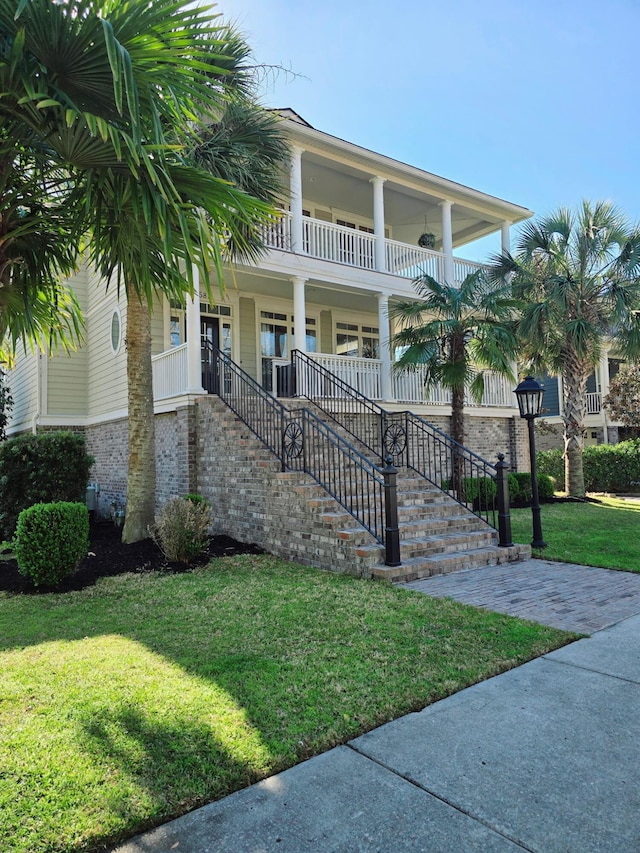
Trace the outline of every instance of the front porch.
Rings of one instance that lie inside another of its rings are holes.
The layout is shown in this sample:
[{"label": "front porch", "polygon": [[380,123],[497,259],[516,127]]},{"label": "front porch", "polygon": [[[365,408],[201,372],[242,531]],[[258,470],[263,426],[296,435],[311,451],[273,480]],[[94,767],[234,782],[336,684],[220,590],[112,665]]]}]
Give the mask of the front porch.
[{"label": "front porch", "polygon": [[[413,372],[400,374],[393,371],[385,381],[382,376],[384,367],[382,359],[356,358],[327,353],[306,353],[309,357],[328,370],[345,383],[373,401],[404,406],[428,406],[449,407],[451,402],[450,392],[439,386],[432,387],[427,391],[424,386],[424,371],[419,368]],[[194,392],[194,387],[189,382],[189,351],[188,342],[152,357],[154,400],[158,401]],[[506,378],[490,372],[485,375],[485,393],[479,405],[469,394],[465,404],[470,408],[511,409],[515,406],[512,386]],[[289,359],[275,357],[272,361],[272,389],[278,389],[278,369],[290,364]],[[385,383],[391,387],[391,397],[387,400],[383,395],[382,390]],[[205,376],[200,372],[201,393],[207,393]]]}]

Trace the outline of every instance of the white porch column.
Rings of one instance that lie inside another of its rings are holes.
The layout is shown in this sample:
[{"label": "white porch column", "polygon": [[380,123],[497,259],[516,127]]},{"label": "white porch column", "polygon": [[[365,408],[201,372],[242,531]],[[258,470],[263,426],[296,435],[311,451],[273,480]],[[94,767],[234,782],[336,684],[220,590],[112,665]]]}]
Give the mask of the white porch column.
[{"label": "white porch column", "polygon": [[377,176],[369,180],[373,187],[373,214],[375,245],[375,270],[385,272],[386,270],[385,229],[384,224],[384,193],[383,186],[385,182],[384,178]]},{"label": "white porch column", "polygon": [[502,253],[510,253],[511,251],[510,230],[511,222],[507,221],[504,221],[501,226],[501,249]]},{"label": "white porch column", "polygon": [[187,348],[187,393],[194,394],[204,394],[205,392],[202,386],[201,346],[201,328],[199,282],[199,269],[193,264],[192,271],[194,286],[194,298],[186,297],[186,326]]},{"label": "white porch column", "polygon": [[444,270],[445,284],[454,285],[453,243],[452,240],[452,224],[451,211],[453,204],[450,200],[445,200],[440,203],[442,219],[442,250],[445,256]]},{"label": "white porch column", "polygon": [[381,370],[380,383],[381,397],[383,401],[391,402],[395,401],[393,393],[390,341],[391,336],[390,331],[389,312],[388,303],[389,299],[388,295],[381,292],[378,296],[378,319],[380,342],[380,350]]},{"label": "white porch column", "polygon": [[293,284],[294,318],[294,348],[306,354],[306,318],[305,287],[306,279],[302,277],[297,276],[292,279]]},{"label": "white porch column", "polygon": [[291,250],[294,252],[302,252],[303,248],[302,177],[302,171],[301,160],[304,149],[294,145],[291,150],[292,154],[290,169],[290,196],[291,218]]}]

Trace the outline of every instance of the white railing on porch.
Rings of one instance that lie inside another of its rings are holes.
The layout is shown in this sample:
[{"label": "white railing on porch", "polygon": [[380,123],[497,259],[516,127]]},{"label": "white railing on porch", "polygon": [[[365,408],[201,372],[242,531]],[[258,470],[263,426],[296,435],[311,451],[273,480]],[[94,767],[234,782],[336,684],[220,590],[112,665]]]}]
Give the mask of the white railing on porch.
[{"label": "white railing on porch", "polygon": [[445,259],[444,254],[386,239],[386,261],[387,269],[391,274],[413,279],[426,273],[440,282],[444,280],[444,265]]},{"label": "white railing on porch", "polygon": [[[345,382],[373,400],[381,401],[381,385],[380,376],[382,365],[381,360],[346,357],[342,356],[317,353],[308,355]],[[427,395],[424,385],[424,371],[419,369],[408,373],[393,373],[392,382],[394,398],[400,403],[439,405],[449,405],[451,401],[451,392],[438,386],[431,386]],[[485,388],[481,406],[486,407],[513,407],[513,385],[507,378],[490,371],[485,371]],[[475,407],[480,405],[467,393],[466,406]]]},{"label": "white railing on porch", "polygon": [[401,403],[420,403],[438,405],[448,405],[451,401],[451,392],[439,386],[431,386],[427,395],[424,385],[424,373],[418,370],[405,373],[394,373],[392,377],[394,398]]},{"label": "white railing on porch", "polygon": [[375,250],[375,237],[371,234],[343,226],[337,225],[306,217],[303,220],[303,244],[305,252],[312,257],[334,261],[343,264],[369,270],[375,269],[374,254]]},{"label": "white railing on porch", "polygon": [[187,350],[187,343],[176,347],[152,357],[153,385],[154,400],[159,400],[185,393],[188,383]]},{"label": "white railing on porch", "polygon": [[[302,251],[309,256],[367,270],[375,270],[375,236],[370,233],[304,216],[302,227]],[[387,273],[412,280],[425,272],[440,282],[444,281],[445,254],[385,238],[385,262]],[[291,251],[291,214],[287,211],[263,229],[263,238],[268,248]],[[483,268],[483,264],[454,257],[454,277],[459,283],[469,274]]]},{"label": "white railing on porch", "polygon": [[598,392],[588,392],[586,395],[587,410],[587,414],[599,414],[601,411],[601,394]]},{"label": "white railing on porch", "polygon": [[485,268],[486,266],[481,263],[471,261],[457,258],[454,257],[454,278],[456,282],[461,283],[467,276]]}]

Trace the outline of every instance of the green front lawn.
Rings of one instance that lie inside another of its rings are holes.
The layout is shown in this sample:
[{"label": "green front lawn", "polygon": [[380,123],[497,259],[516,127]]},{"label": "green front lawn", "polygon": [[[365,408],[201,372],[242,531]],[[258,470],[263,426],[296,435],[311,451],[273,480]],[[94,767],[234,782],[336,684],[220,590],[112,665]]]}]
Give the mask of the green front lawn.
[{"label": "green front lawn", "polygon": [[77,593],[0,597],[0,849],[5,853],[33,853],[86,850],[117,840],[220,797],[379,725],[568,642],[574,636],[535,624],[376,583],[294,566],[269,556],[247,556],[213,562],[209,568],[179,575],[145,574],[114,577]]},{"label": "green front lawn", "polygon": [[[640,504],[613,498],[598,498],[599,502],[543,504],[541,510],[543,537],[548,547],[541,551],[535,551],[533,555],[547,559],[636,572],[640,572]],[[532,515],[530,509],[511,510],[513,540],[517,542],[530,542],[532,538]]]}]

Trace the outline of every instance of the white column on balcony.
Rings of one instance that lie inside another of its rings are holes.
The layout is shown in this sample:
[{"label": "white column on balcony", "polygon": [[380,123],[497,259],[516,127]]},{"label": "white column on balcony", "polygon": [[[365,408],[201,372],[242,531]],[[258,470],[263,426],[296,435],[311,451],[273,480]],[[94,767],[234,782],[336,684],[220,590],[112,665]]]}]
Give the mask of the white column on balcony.
[{"label": "white column on balcony", "polygon": [[503,254],[510,253],[511,251],[511,246],[510,231],[511,221],[504,221],[501,225],[501,250]]},{"label": "white column on balcony", "polygon": [[197,266],[193,265],[194,298],[186,297],[186,326],[187,348],[187,393],[194,394],[201,394],[206,393],[202,387],[201,344],[201,328],[199,282],[199,271]]},{"label": "white column on balcony", "polygon": [[444,269],[445,282],[450,285],[454,283],[453,245],[452,230],[452,223],[451,210],[454,203],[449,200],[445,200],[440,203],[442,220],[442,250],[445,256]]},{"label": "white column on balcony", "polygon": [[369,180],[373,187],[373,214],[375,245],[375,270],[385,272],[386,270],[385,231],[384,210],[384,191],[383,186],[386,180],[378,175]]},{"label": "white column on balcony", "polygon": [[380,354],[381,366],[380,385],[381,397],[383,401],[394,402],[393,390],[390,340],[391,336],[390,331],[388,295],[381,292],[378,296],[378,319],[380,342]]},{"label": "white column on balcony", "polygon": [[305,287],[306,279],[302,277],[297,276],[292,279],[293,284],[294,318],[294,348],[304,353],[306,352],[306,318]]},{"label": "white column on balcony", "polygon": [[304,149],[294,145],[291,150],[292,156],[290,170],[290,196],[291,218],[291,248],[293,252],[302,252],[303,246],[303,223],[302,182],[302,167],[301,160]]}]

